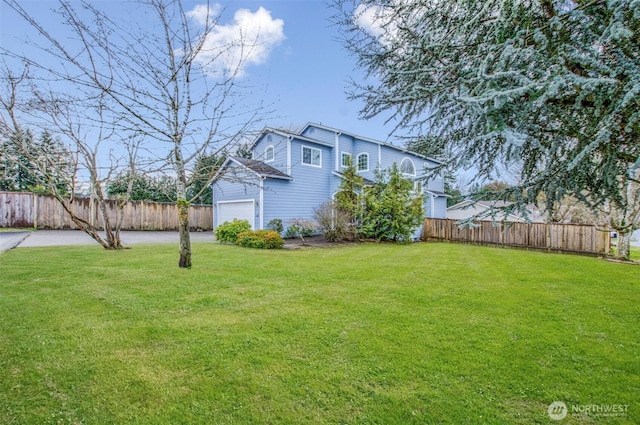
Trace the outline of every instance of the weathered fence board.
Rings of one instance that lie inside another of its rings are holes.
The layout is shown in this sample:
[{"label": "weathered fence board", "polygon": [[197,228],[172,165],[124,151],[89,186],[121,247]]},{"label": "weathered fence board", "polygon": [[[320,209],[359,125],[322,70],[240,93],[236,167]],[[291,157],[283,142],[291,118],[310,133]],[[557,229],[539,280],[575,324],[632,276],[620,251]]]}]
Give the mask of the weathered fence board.
[{"label": "weathered fence board", "polygon": [[443,240],[493,245],[523,247],[548,250],[607,255],[610,250],[610,232],[598,229],[592,225],[563,224],[549,223],[506,223],[486,221],[475,222],[473,227],[458,227],[457,220],[443,219],[426,219],[424,223],[423,240]]},{"label": "weathered fence board", "polygon": [[[19,192],[0,192],[0,227],[35,227],[43,229],[78,229],[59,202],[53,196]],[[176,204],[135,201],[131,201],[124,206],[122,230],[178,230],[178,217]],[[89,198],[74,198],[71,205],[74,214],[102,229],[104,225],[97,201]],[[190,206],[190,229],[195,230],[211,230],[213,221],[213,208],[209,206]],[[107,204],[109,219],[114,224],[118,213],[116,200],[108,200]]]},{"label": "weathered fence board", "polygon": [[[33,227],[31,223],[31,219],[34,215],[34,210],[33,195],[29,193],[12,193],[0,192],[0,227]],[[11,223],[11,225],[4,225],[4,223]]]}]

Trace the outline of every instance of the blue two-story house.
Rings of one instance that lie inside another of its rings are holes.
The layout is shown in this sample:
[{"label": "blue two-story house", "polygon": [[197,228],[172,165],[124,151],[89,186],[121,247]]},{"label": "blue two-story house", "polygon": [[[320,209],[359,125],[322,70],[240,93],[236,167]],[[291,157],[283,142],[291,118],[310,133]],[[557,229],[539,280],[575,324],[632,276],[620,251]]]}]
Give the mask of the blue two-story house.
[{"label": "blue two-story house", "polygon": [[337,129],[309,122],[299,133],[268,128],[264,129],[252,145],[252,159],[229,157],[224,164],[218,177],[212,185],[213,189],[214,227],[235,218],[248,220],[253,229],[264,229],[272,219],[281,219],[286,229],[288,221],[295,218],[313,220],[315,209],[333,197],[339,189],[342,176],[341,172],[350,158],[360,174],[367,180],[374,180],[375,168],[387,169],[395,162],[406,177],[417,181],[416,188],[423,193],[426,217],[446,218],[446,198],[443,179],[439,177],[424,182],[424,171],[439,164],[437,161],[390,144],[356,135]]}]

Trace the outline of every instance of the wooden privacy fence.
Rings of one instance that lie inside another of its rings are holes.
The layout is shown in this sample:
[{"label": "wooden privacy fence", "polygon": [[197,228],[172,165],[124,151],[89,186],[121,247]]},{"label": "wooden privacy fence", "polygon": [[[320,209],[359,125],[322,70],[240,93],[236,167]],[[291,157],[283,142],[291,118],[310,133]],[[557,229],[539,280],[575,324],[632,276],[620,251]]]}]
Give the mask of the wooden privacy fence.
[{"label": "wooden privacy fence", "polygon": [[[72,221],[61,205],[53,196],[19,192],[0,192],[0,227],[33,227],[43,229],[78,229]],[[178,217],[176,205],[171,203],[161,203],[137,201],[131,201],[125,205],[122,230],[178,230]],[[103,220],[96,200],[88,198],[75,198],[71,204],[73,210],[76,215],[100,228],[103,228]],[[190,206],[190,230],[212,230],[213,222],[213,208],[209,206]],[[117,205],[115,200],[108,200],[107,204],[110,220],[115,223]]]},{"label": "wooden privacy fence", "polygon": [[426,219],[424,223],[423,240],[442,240],[504,246],[522,247],[547,250],[606,255],[610,250],[610,232],[598,229],[592,225],[563,224],[547,223],[506,223],[486,221],[479,221],[474,223],[474,227],[458,227],[457,220],[443,219]]}]

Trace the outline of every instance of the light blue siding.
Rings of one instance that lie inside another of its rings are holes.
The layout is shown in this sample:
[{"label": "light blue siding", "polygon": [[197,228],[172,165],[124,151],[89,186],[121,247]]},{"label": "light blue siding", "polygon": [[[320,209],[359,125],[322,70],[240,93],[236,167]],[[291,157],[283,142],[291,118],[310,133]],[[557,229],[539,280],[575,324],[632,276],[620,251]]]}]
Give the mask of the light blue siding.
[{"label": "light blue siding", "polygon": [[330,130],[324,129],[311,125],[310,125],[303,131],[302,135],[309,138],[317,140],[333,146],[335,142],[335,132]]},{"label": "light blue siding", "polygon": [[274,160],[266,163],[269,165],[279,170],[284,173],[288,173],[287,166],[288,162],[287,145],[287,137],[276,133],[271,133],[267,134],[263,134],[253,146],[253,159],[264,161],[265,157],[264,158],[265,151],[269,146],[273,146],[274,150]]},{"label": "light blue siding", "polygon": [[377,144],[356,139],[353,144],[353,157],[354,165],[358,168],[358,156],[361,154],[368,154],[368,171],[358,171],[359,176],[360,174],[364,179],[374,180],[375,176],[375,171],[378,165],[379,159],[378,151],[379,152]]},{"label": "light blue siding", "polygon": [[442,218],[442,219],[446,218],[447,202],[445,197],[440,196],[440,197],[435,198],[434,215],[432,218]]},{"label": "light blue siding", "polygon": [[[425,211],[425,217],[432,218],[446,218],[446,197],[440,196],[433,196],[429,193],[425,193],[425,205],[424,203]],[[432,206],[432,198],[433,200],[433,209]]]},{"label": "light blue siding", "polygon": [[264,205],[264,222],[265,228],[272,219],[282,219],[285,230],[289,225],[291,220],[295,219],[314,220],[314,212],[316,208],[324,202],[331,199],[326,188],[317,188],[313,191],[305,191],[301,193],[296,187],[294,181],[270,180],[265,184],[265,188],[263,193]]},{"label": "light blue siding", "polygon": [[[277,218],[282,220],[285,230],[291,219],[298,219],[313,220],[315,209],[321,204],[331,198],[332,168],[335,159],[332,154],[332,149],[326,146],[299,140],[294,138],[290,143],[291,155],[291,181],[284,180],[268,179],[264,181],[263,200],[264,227],[266,227],[270,221]],[[302,159],[302,147],[310,147],[321,151],[321,166],[319,167],[303,164]]]},{"label": "light blue siding", "polygon": [[342,172],[343,168],[342,163],[342,153],[347,153],[351,155],[352,161],[356,160],[353,154],[354,150],[354,138],[348,135],[341,134],[338,139],[338,148],[334,154],[337,152],[338,158],[338,165],[337,169],[334,165],[334,169],[339,172]]}]

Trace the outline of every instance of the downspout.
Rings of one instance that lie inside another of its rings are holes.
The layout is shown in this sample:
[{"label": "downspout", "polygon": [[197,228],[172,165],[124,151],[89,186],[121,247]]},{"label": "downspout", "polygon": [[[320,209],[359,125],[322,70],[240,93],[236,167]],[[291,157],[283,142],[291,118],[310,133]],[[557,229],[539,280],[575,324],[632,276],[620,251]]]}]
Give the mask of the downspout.
[{"label": "downspout", "polygon": [[291,144],[292,136],[287,136],[287,175],[291,176]]},{"label": "downspout", "polygon": [[217,215],[215,197],[215,191],[214,184],[211,184],[212,198],[212,226],[215,231],[216,225],[216,219]]},{"label": "downspout", "polygon": [[261,179],[259,190],[259,213],[260,217],[259,222],[259,229],[262,230],[264,229],[264,182],[265,178],[263,176]]},{"label": "downspout", "polygon": [[434,194],[430,194],[430,214],[430,218],[434,218],[435,216],[435,196]]},{"label": "downspout", "polygon": [[340,154],[339,141],[339,137],[341,134],[341,132],[335,132],[335,140],[334,144],[335,156],[335,170],[336,172],[340,172],[341,168],[340,167]]}]

